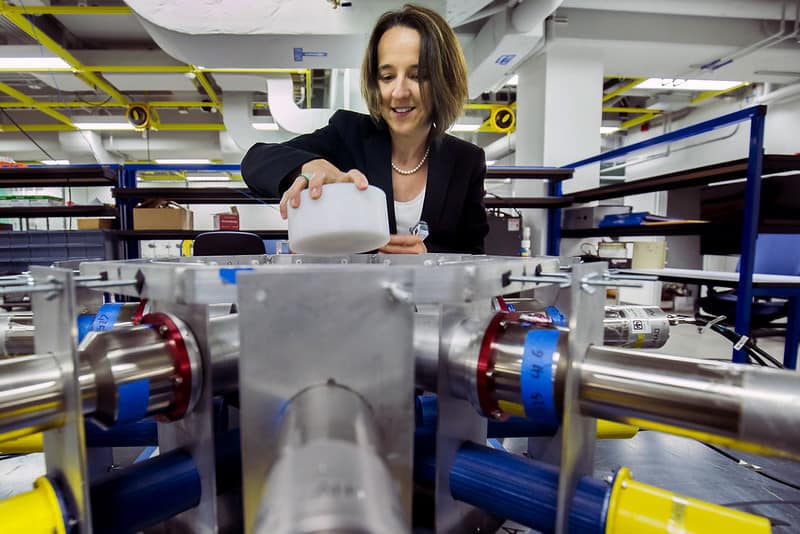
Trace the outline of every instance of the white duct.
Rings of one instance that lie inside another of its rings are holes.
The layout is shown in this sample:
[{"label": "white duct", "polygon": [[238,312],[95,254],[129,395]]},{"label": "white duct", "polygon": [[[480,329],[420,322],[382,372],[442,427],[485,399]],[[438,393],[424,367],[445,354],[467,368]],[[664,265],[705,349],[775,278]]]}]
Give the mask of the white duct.
[{"label": "white duct", "polygon": [[93,131],[68,131],[58,133],[59,141],[65,152],[69,154],[89,154],[94,158],[96,162],[101,164],[120,163],[124,159],[110,153],[104,146],[103,141],[100,135]]},{"label": "white duct", "polygon": [[469,73],[469,98],[477,98],[481,93],[493,89],[508,78],[518,65],[528,57],[544,39],[544,20],[560,5],[562,0],[525,0],[510,11],[505,11],[492,16],[484,25],[476,37],[465,48],[465,54],[468,59]]},{"label": "white duct", "polygon": [[[229,68],[359,68],[369,29],[382,12],[399,7],[394,0],[374,0],[356,3],[352,7],[333,9],[326,1],[304,2],[284,0],[207,0],[199,8],[197,0],[127,0],[139,21],[161,49],[180,61],[206,67]],[[443,12],[444,0],[424,0],[419,3]]]},{"label": "white duct", "polygon": [[[229,136],[241,150],[245,151],[258,142],[281,142],[293,137],[285,131],[262,131],[254,128],[252,115],[253,101],[252,93],[225,93],[223,97],[223,104],[224,108],[223,121]],[[276,107],[273,103],[273,94],[277,94],[281,90],[286,88],[276,89],[274,93],[271,85],[269,91],[270,98],[269,102],[270,110],[276,123],[281,127],[288,131],[284,124],[291,125],[294,129],[290,132],[301,133],[296,130],[304,124],[304,120],[293,115],[284,118],[284,123],[279,122],[278,118],[275,114]],[[298,111],[329,111],[327,110],[299,110],[292,100],[292,80],[288,78],[288,98],[293,108]],[[283,100],[283,96],[276,99]]]},{"label": "white duct", "polygon": [[499,160],[516,151],[516,132],[506,135],[484,147],[485,155],[486,160]]}]

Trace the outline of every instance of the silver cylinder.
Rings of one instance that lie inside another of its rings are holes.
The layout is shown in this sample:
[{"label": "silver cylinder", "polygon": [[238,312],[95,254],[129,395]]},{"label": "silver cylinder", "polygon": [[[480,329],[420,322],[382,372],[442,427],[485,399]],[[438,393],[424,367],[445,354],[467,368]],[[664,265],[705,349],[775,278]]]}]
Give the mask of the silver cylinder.
[{"label": "silver cylinder", "polygon": [[35,355],[11,359],[0,362],[0,431],[3,440],[19,437],[59,426],[63,423],[64,412],[63,399],[63,387],[61,373],[54,357],[50,355]]},{"label": "silver cylinder", "polygon": [[410,531],[405,523],[398,495],[387,466],[379,454],[380,444],[372,412],[364,400],[354,392],[340,386],[329,384],[308,388],[293,398],[282,421],[279,442],[280,453],[267,478],[260,508],[253,531],[260,534],[391,534]]},{"label": "silver cylinder", "polygon": [[3,314],[0,318],[0,357],[7,356],[11,356],[30,355],[34,354],[34,335],[33,316],[31,312],[16,312],[9,314]]},{"label": "silver cylinder", "polygon": [[212,367],[213,391],[215,395],[229,394],[238,391],[238,364],[240,345],[238,314],[213,315],[209,320],[208,335],[208,343]]},{"label": "silver cylinder", "polygon": [[664,346],[669,339],[670,325],[666,314],[658,306],[606,306],[604,321],[604,344],[608,346],[620,346],[630,348],[659,348]]},{"label": "silver cylinder", "polygon": [[792,372],[752,367],[738,364],[686,358],[609,347],[591,346],[582,365],[579,396],[581,411],[586,415],[691,437],[724,445],[775,455],[800,458],[800,376]]}]

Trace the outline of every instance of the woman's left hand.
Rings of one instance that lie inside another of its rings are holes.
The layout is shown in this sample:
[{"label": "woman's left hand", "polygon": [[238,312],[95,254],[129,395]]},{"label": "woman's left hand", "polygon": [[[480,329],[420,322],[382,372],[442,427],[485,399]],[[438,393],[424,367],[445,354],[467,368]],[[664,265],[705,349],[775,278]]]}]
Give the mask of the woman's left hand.
[{"label": "woman's left hand", "polygon": [[385,245],[379,249],[379,252],[390,254],[420,254],[427,253],[427,249],[421,237],[413,235],[400,235],[394,234],[390,236],[390,241]]}]

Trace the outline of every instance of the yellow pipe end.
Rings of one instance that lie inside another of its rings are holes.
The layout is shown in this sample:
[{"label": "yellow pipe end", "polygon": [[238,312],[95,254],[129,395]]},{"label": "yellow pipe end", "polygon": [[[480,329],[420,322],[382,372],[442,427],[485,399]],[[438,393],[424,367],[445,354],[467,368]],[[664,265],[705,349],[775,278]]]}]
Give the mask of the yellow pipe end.
[{"label": "yellow pipe end", "polygon": [[24,454],[38,452],[43,452],[43,435],[40,433],[36,433],[20,438],[3,441],[2,435],[0,438],[0,454]]},{"label": "yellow pipe end", "polygon": [[34,481],[34,490],[0,501],[0,522],[3,534],[66,534],[64,515],[59,499],[48,477],[43,476]]},{"label": "yellow pipe end", "polygon": [[598,419],[596,435],[597,439],[630,439],[637,435],[639,428],[635,426],[604,420]]},{"label": "yellow pipe end", "polygon": [[686,534],[743,533],[754,534],[771,533],[769,519],[714,504],[686,497],[633,480],[629,468],[622,467],[616,475],[609,503],[605,534],[663,534],[675,532]]}]

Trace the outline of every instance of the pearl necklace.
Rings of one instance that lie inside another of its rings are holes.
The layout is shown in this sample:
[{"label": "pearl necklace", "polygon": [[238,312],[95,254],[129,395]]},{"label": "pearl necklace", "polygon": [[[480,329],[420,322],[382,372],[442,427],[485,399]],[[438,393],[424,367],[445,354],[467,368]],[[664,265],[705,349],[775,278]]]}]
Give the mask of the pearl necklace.
[{"label": "pearl necklace", "polygon": [[425,162],[429,154],[430,146],[429,144],[424,155],[420,162],[413,168],[409,170],[405,170],[400,168],[393,163],[395,162],[391,162],[391,167],[398,173],[402,175],[409,175],[413,174],[419,170]]}]

